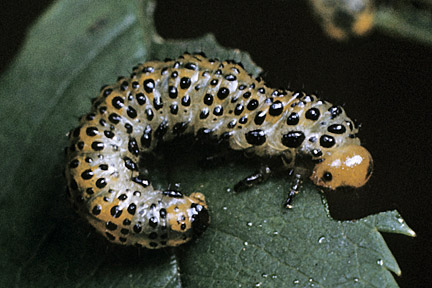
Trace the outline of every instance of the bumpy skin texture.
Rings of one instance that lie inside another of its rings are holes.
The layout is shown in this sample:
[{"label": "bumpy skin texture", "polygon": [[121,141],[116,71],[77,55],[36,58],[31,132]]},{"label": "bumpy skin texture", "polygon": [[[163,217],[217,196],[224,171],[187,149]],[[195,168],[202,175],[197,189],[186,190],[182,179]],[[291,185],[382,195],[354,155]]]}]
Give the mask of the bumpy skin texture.
[{"label": "bumpy skin texture", "polygon": [[345,40],[352,36],[363,36],[372,30],[375,11],[373,0],[309,0],[315,13],[320,20],[325,32],[331,37],[338,40]]},{"label": "bumpy skin texture", "polygon": [[[81,118],[79,127],[72,130],[69,135],[71,144],[67,151],[68,164],[66,168],[69,196],[76,210],[112,242],[128,245],[138,245],[150,248],[181,245],[203,231],[209,223],[209,215],[204,197],[200,192],[187,196],[179,192],[154,190],[148,179],[139,173],[139,158],[141,153],[151,151],[159,141],[169,141],[179,135],[191,133],[217,140],[225,139],[233,150],[244,150],[259,156],[268,157],[278,156],[283,158],[286,168],[294,167],[298,155],[307,156],[319,163],[343,147],[361,147],[356,134],[358,130],[346,115],[343,109],[321,100],[314,96],[298,92],[275,90],[267,87],[261,79],[253,79],[239,64],[232,61],[219,61],[205,58],[203,54],[185,55],[175,60],[147,62],[134,68],[130,78],[120,78],[115,85],[102,87],[100,96],[94,100],[91,112]],[[316,176],[315,184],[324,185],[317,183],[324,178]],[[367,181],[362,174],[360,181]]]}]

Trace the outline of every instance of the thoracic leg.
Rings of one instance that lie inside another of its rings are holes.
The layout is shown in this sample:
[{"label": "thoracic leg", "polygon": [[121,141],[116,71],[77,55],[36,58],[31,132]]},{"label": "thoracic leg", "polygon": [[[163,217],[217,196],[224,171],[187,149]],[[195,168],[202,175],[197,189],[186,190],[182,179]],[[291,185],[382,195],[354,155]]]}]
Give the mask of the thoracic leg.
[{"label": "thoracic leg", "polygon": [[262,166],[260,169],[253,174],[245,178],[239,182],[233,187],[236,192],[240,192],[263,182],[267,180],[270,176],[272,172],[268,166]]},{"label": "thoracic leg", "polygon": [[284,206],[289,209],[292,208],[292,204],[293,198],[297,195],[299,191],[303,181],[302,179],[302,175],[298,173],[297,172],[294,176],[294,179],[291,186],[290,187],[290,191],[289,191],[287,199]]}]

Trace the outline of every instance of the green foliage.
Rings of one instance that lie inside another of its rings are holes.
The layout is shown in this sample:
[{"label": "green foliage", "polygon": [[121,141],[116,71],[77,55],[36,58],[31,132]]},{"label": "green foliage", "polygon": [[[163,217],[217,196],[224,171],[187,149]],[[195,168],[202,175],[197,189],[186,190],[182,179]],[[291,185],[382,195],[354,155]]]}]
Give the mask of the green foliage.
[{"label": "green foliage", "polygon": [[236,196],[229,188],[253,170],[247,163],[234,162],[202,170],[196,163],[202,155],[187,148],[181,156],[166,155],[171,165],[153,167],[154,179],[167,183],[181,181],[184,192],[202,191],[206,196],[211,210],[212,223],[202,237],[191,243],[178,248],[155,251],[111,245],[74,214],[65,197],[65,181],[62,174],[64,164],[63,149],[67,144],[66,132],[77,125],[77,117],[89,110],[89,98],[95,97],[103,84],[114,82],[118,75],[127,75],[134,64],[155,58],[176,57],[184,51],[204,51],[210,56],[241,60],[249,71],[256,74],[260,71],[246,53],[220,47],[211,35],[199,39],[175,42],[162,40],[155,34],[152,19],[154,3],[145,1],[59,1],[44,14],[30,31],[24,47],[7,72],[0,80],[0,110],[1,124],[0,147],[4,155],[0,164],[2,194],[0,250],[1,286],[36,287],[48,286],[65,287],[80,286],[89,287],[124,286],[131,287],[288,287],[397,287],[396,283],[390,271],[400,275],[400,270],[379,231],[415,235],[395,211],[377,214],[355,221],[334,221],[328,214],[325,201],[312,185],[307,184],[295,201],[295,208],[289,211],[281,208],[285,194],[286,180],[275,178],[265,184]]}]

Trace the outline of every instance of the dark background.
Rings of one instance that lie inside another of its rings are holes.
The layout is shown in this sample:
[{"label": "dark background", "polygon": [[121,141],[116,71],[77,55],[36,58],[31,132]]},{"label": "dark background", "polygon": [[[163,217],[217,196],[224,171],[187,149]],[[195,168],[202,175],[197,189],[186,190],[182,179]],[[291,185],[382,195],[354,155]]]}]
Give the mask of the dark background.
[{"label": "dark background", "polygon": [[[264,69],[264,77],[270,86],[305,90],[310,93],[318,92],[321,97],[335,104],[343,104],[349,116],[358,119],[362,124],[360,135],[362,142],[374,156],[375,170],[371,181],[361,190],[330,193],[327,197],[333,217],[340,219],[355,219],[369,214],[396,208],[417,234],[416,239],[400,235],[383,234],[403,272],[402,277],[395,277],[401,287],[424,287],[432,282],[431,264],[432,246],[431,242],[432,202],[430,166],[432,150],[430,129],[432,105],[432,48],[423,44],[390,36],[376,30],[366,37],[343,43],[336,42],[325,36],[303,1],[272,1],[270,6],[261,1],[219,1],[212,4],[205,1],[171,1],[165,0],[158,3],[155,19],[158,33],[165,38],[184,38],[197,37],[209,32],[214,33],[221,45],[248,51],[256,63]],[[1,73],[7,68],[23,43],[27,29],[52,1],[47,0],[25,1],[4,1],[0,6],[1,27],[0,64]]]}]

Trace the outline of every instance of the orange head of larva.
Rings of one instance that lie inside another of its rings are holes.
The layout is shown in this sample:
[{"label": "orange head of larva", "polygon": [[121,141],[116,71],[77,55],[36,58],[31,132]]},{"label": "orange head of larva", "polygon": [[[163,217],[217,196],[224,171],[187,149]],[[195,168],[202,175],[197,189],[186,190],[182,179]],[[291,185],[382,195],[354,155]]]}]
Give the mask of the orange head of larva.
[{"label": "orange head of larva", "polygon": [[325,188],[334,189],[344,186],[349,186],[357,188],[363,186],[369,179],[373,170],[373,162],[371,154],[362,146],[353,144],[345,146],[339,148],[339,150],[333,152],[321,162],[315,165],[312,175],[310,177],[314,184]]}]

